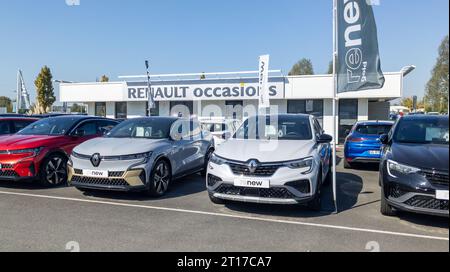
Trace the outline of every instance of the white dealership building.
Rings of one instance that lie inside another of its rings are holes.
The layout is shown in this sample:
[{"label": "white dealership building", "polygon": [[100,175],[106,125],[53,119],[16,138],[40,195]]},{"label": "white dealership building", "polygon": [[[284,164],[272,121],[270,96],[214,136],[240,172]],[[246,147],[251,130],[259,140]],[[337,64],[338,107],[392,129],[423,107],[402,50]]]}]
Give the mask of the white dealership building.
[{"label": "white dealership building", "polygon": [[[200,117],[221,117],[243,119],[257,112],[259,95],[257,72],[244,72],[214,73],[171,75],[152,75],[152,88],[157,106],[150,114],[162,116],[185,115],[194,115]],[[82,103],[88,106],[88,114],[120,119],[147,116],[148,90],[146,76],[127,76],[120,77],[121,81],[102,83],[97,82],[79,83],[61,83],[60,88],[60,101],[68,103]],[[327,133],[332,134],[333,121],[332,112],[333,86],[333,75],[295,76],[285,76],[279,71],[272,71],[270,75],[270,94],[272,111],[280,113],[303,113],[315,115],[319,119]],[[415,67],[409,66],[398,72],[385,73],[386,82],[383,88],[356,92],[339,94],[338,113],[338,126],[341,141],[346,132],[356,121],[371,120],[387,120],[390,112],[390,101],[402,97],[404,77],[412,71]]]}]

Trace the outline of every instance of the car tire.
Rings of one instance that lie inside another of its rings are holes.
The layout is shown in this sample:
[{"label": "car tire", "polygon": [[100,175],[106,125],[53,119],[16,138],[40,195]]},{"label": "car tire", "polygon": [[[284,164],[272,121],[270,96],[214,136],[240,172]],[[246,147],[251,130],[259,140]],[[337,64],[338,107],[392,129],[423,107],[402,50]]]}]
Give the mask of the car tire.
[{"label": "car tire", "polygon": [[316,212],[321,211],[322,207],[321,195],[322,189],[322,183],[320,182],[322,177],[322,171],[320,168],[319,173],[318,182],[318,186],[316,194],[315,194],[313,199],[309,202],[307,204],[308,209]]},{"label": "car tire", "polygon": [[209,162],[210,159],[212,154],[214,153],[214,150],[213,149],[209,149],[207,153],[205,155],[205,160],[203,170],[201,171],[201,175],[204,177],[206,177],[207,173],[207,169]]},{"label": "car tire", "polygon": [[382,189],[381,204],[380,210],[382,215],[391,217],[396,215],[396,212],[394,208],[388,203],[384,194],[384,193]]},{"label": "car tire", "polygon": [[171,165],[165,160],[158,160],[155,164],[151,172],[149,180],[149,187],[147,191],[146,191],[149,196],[156,197],[162,197],[167,191],[172,180]]},{"label": "car tire", "polygon": [[64,155],[58,154],[54,154],[49,156],[42,162],[39,175],[41,184],[46,187],[56,187],[66,185],[68,180],[67,165],[67,159]]},{"label": "car tire", "polygon": [[209,197],[212,203],[219,205],[221,205],[225,204],[226,201],[222,199],[216,197],[211,193],[209,193]]}]

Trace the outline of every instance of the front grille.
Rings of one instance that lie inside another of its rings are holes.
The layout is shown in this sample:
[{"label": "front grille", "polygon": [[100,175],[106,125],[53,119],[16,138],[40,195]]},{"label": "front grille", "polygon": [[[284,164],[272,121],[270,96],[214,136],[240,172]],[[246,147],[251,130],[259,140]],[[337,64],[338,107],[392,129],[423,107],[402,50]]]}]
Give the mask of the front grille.
[{"label": "front grille", "polygon": [[[114,172],[109,172],[108,176],[110,177],[108,178],[119,178],[123,177],[123,176],[125,172],[123,171],[112,171]],[[77,175],[83,175],[83,170],[79,169],[74,169],[74,173]]]},{"label": "front grille", "polygon": [[75,183],[82,185],[88,185],[109,186],[129,186],[129,184],[123,179],[114,179],[100,178],[96,178],[77,176],[72,177],[72,182]]},{"label": "front grille", "polygon": [[222,184],[216,191],[217,193],[222,194],[238,196],[259,197],[263,198],[284,199],[291,199],[295,197],[291,192],[284,188],[273,188],[267,189],[257,188],[235,187],[237,186]]},{"label": "front grille", "polygon": [[11,164],[2,164],[1,167],[3,169],[12,169],[15,167]]},{"label": "front grille", "polygon": [[435,198],[427,196],[416,196],[412,198],[405,202],[406,205],[418,208],[430,209],[435,210],[443,210],[441,211],[449,210],[449,201],[435,199]]},{"label": "front grille", "polygon": [[449,174],[447,173],[437,172],[427,171],[423,171],[423,173],[429,182],[430,182],[435,185],[442,186],[442,185],[447,186],[449,185]]},{"label": "front grille", "polygon": [[0,171],[0,177],[9,178],[16,178],[20,176],[14,171],[12,170],[7,170],[5,171]]},{"label": "front grille", "polygon": [[257,167],[254,173],[252,173],[247,165],[243,164],[235,163],[230,163],[232,162],[228,163],[228,164],[235,175],[251,176],[260,177],[269,177],[274,175],[275,173],[280,167],[279,165],[261,165]]},{"label": "front grille", "polygon": [[212,175],[208,175],[208,186],[211,187],[216,185],[217,183],[222,181],[222,179],[216,176]]}]

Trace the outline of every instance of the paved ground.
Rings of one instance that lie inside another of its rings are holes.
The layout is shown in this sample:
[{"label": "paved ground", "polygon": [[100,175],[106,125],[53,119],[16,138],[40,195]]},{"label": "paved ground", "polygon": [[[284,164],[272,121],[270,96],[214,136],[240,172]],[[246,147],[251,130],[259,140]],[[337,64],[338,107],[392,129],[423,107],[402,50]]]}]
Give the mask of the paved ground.
[{"label": "paved ground", "polygon": [[378,175],[376,167],[364,167],[357,170],[348,171],[339,166],[338,170],[340,206],[341,214],[333,215],[331,188],[327,188],[324,197],[323,213],[314,213],[300,207],[259,205],[236,203],[220,206],[211,204],[205,191],[203,179],[199,176],[192,176],[174,184],[169,194],[162,199],[149,199],[139,194],[101,193],[86,195],[73,188],[44,189],[34,184],[0,183],[0,251],[65,251],[73,245],[83,251],[260,251],[367,251],[371,249],[386,251],[449,251],[449,219],[407,214],[391,218],[381,216],[379,212],[380,191],[378,185]]}]

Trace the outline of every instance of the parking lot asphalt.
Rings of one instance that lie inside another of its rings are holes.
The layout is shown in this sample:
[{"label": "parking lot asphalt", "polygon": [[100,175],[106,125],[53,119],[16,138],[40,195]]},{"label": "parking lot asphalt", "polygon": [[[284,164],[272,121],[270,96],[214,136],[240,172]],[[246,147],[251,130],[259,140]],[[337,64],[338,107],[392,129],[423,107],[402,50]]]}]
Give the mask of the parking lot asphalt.
[{"label": "parking lot asphalt", "polygon": [[414,251],[449,252],[449,219],[415,214],[400,213],[398,217],[385,217],[380,214],[380,189],[378,185],[378,167],[363,165],[354,170],[344,170],[341,162],[338,168],[338,178],[339,214],[334,214],[331,185],[324,190],[322,212],[312,212],[301,206],[279,206],[238,203],[229,203],[223,206],[213,204],[209,201],[203,178],[197,174],[173,183],[170,191],[164,198],[154,199],[135,193],[98,192],[86,194],[72,188],[45,189],[34,183],[0,182],[0,251],[67,251],[74,248],[86,252],[94,251],[121,252],[133,251],[148,252],[187,251],[191,252],[210,251],[218,252],[237,251],[263,252],[268,251],[294,252],[363,251]]}]

